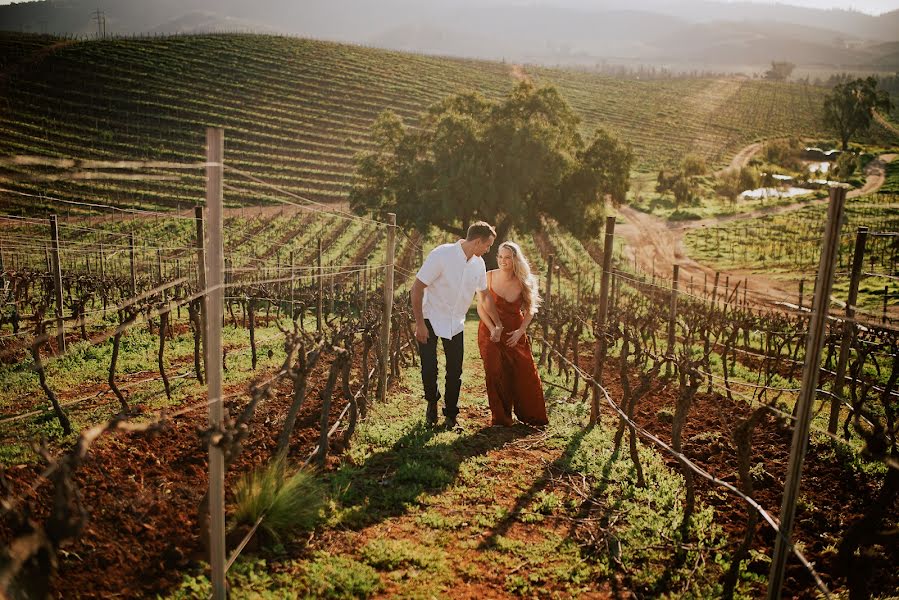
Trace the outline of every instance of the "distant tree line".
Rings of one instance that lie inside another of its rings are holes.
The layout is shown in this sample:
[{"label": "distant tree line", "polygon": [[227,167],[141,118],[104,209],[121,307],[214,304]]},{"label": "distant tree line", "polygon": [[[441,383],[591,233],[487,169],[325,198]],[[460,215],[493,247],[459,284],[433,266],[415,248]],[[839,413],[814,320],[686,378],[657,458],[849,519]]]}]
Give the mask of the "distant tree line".
[{"label": "distant tree line", "polygon": [[580,70],[592,73],[597,73],[608,76],[621,79],[662,80],[719,78],[725,77],[745,76],[745,73],[692,69],[679,70],[653,65],[642,65],[630,66],[603,62],[590,66],[562,65],[556,66],[570,70]]}]

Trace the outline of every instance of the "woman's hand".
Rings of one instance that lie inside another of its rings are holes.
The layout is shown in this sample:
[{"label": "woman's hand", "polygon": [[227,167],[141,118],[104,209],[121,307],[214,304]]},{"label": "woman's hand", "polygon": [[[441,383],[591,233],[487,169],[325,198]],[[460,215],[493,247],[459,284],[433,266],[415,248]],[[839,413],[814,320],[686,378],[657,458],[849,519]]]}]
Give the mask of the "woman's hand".
[{"label": "woman's hand", "polygon": [[526,332],[525,328],[519,328],[510,333],[508,338],[505,344],[510,347],[514,347],[519,341]]},{"label": "woman's hand", "polygon": [[493,330],[490,337],[491,341],[497,343],[501,341],[501,335],[503,330],[503,326],[499,323]]}]

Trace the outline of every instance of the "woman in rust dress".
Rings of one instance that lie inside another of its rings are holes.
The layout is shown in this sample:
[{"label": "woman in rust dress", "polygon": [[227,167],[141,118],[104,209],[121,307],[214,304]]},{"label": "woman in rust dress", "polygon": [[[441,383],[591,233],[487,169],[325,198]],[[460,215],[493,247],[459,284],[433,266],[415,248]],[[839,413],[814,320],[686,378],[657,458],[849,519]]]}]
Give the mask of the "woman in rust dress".
[{"label": "woman in rust dress", "polygon": [[513,242],[505,242],[499,246],[497,258],[499,268],[487,273],[488,289],[494,300],[501,322],[496,324],[478,302],[478,312],[481,318],[478,334],[478,345],[485,367],[487,391],[493,426],[509,426],[513,425],[513,413],[523,423],[536,426],[548,424],[542,384],[536,369],[526,332],[528,326],[539,308],[540,298],[535,277],[531,274],[530,267],[519,246]]}]

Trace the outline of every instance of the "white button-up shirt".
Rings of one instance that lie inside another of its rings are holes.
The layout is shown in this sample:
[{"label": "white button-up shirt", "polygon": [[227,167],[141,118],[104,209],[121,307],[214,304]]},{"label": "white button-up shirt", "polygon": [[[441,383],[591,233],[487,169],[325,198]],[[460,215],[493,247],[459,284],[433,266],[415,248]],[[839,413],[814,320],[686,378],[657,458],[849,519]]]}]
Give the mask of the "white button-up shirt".
[{"label": "white button-up shirt", "polygon": [[431,251],[417,274],[417,278],[427,286],[424,293],[423,308],[423,317],[429,321],[436,336],[450,340],[464,329],[465,316],[470,307],[474,293],[487,289],[486,270],[484,260],[476,255],[467,260],[460,241],[452,244],[444,244]]}]

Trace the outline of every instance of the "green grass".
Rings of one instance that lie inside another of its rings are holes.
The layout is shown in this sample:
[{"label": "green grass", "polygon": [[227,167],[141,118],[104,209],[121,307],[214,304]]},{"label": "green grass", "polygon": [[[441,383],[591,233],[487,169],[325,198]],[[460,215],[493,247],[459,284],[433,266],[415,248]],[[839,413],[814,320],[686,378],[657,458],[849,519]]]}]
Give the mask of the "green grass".
[{"label": "green grass", "polygon": [[[609,553],[591,554],[571,540],[541,529],[542,542],[525,544],[503,533],[514,521],[537,527],[555,515],[576,515],[581,505],[558,490],[520,476],[517,460],[497,462],[485,454],[499,442],[490,440],[504,431],[468,429],[462,434],[446,432],[432,433],[419,428],[423,417],[415,369],[404,376],[410,392],[393,396],[387,404],[375,406],[375,413],[362,426],[348,463],[331,476],[335,502],[330,527],[368,528],[409,515],[434,534],[420,533],[417,541],[396,543],[382,539],[371,541],[361,552],[362,560],[390,572],[416,562],[420,570],[433,551],[433,535],[465,538],[486,534],[488,541],[477,546],[481,563],[528,567],[506,579],[507,592],[527,596],[547,586],[575,595],[590,588],[590,582],[613,577],[624,567],[629,585],[651,595],[664,589],[675,590],[679,597],[703,598],[718,592],[718,577],[726,564],[723,533],[715,524],[712,509],[700,503],[690,528],[690,542],[683,565],[674,560],[683,500],[682,479],[651,446],[640,444],[641,459],[648,483],[644,489],[636,486],[633,466],[626,454],[613,451],[614,430],[604,427],[584,430],[585,405],[568,402],[547,386],[551,423],[545,445],[561,453],[552,468],[584,477],[604,511]],[[529,490],[518,497],[518,508],[511,511],[492,504],[498,487],[519,485]],[[695,574],[692,565],[703,559],[706,565]],[[544,373],[550,380],[562,383],[563,378]],[[470,344],[467,360],[476,360]],[[473,335],[475,325],[469,323],[468,334]]]},{"label": "green grass", "polygon": [[445,562],[445,553],[438,548],[428,547],[410,540],[387,540],[377,539],[371,541],[360,550],[364,562],[381,571],[393,572],[403,569],[414,569],[432,572],[432,575],[446,569]]},{"label": "green grass", "polygon": [[[381,588],[380,580],[374,569],[345,556],[334,556],[321,552],[308,563],[291,562],[278,564],[255,558],[238,560],[227,573],[231,599],[239,600],[272,600],[288,598],[343,600],[367,599]],[[168,600],[188,600],[210,598],[212,591],[211,585],[206,575],[185,575],[180,586],[170,594],[158,597]]]},{"label": "green grass", "polygon": [[[91,396],[99,390],[105,391],[105,402],[63,407],[72,422],[73,434],[65,437],[28,361],[0,367],[0,375],[6,384],[0,398],[0,411],[25,395],[34,397],[34,404],[26,410],[46,408],[46,412],[15,422],[4,424],[0,430],[4,440],[0,464],[8,465],[39,460],[31,448],[31,440],[45,437],[62,446],[75,442],[81,429],[110,418],[120,411],[121,407],[106,384],[111,350],[111,340],[93,347],[83,342],[75,346],[59,361],[47,361],[48,385],[58,396],[67,392],[78,398]],[[117,370],[117,380],[131,407],[143,406],[146,414],[153,415],[160,409],[177,406],[205,394],[206,390],[192,375],[176,378],[179,373],[193,373],[193,341],[190,333],[175,338],[166,351],[167,370],[172,386],[172,400],[167,399],[161,380],[148,381],[126,389],[125,375],[132,374],[140,380],[157,378],[156,357],[158,338],[150,335],[146,327],[138,326],[123,338]],[[284,353],[281,334],[275,326],[256,328],[258,359],[257,370],[253,371],[247,330],[229,325],[223,329],[225,345],[232,347],[227,356],[228,370],[224,372],[225,385],[243,385],[284,361]],[[307,326],[314,326],[314,315]],[[180,360],[177,369],[171,365]],[[9,410],[10,417],[17,411]]]},{"label": "green grass", "polygon": [[381,583],[377,574],[373,568],[346,556],[332,556],[322,552],[314,561],[303,566],[301,582],[303,589],[302,597],[312,599],[316,598],[340,600],[347,599],[368,598],[381,588]]},{"label": "green grass", "polygon": [[[263,559],[253,558],[238,560],[229,571],[227,576],[231,595],[235,600],[274,600],[287,597],[295,597],[300,590],[294,577],[284,572],[271,572],[269,563]],[[197,600],[210,597],[212,593],[212,586],[207,576],[203,574],[185,574],[179,587],[168,594],[156,597],[160,599],[173,600]]]}]

